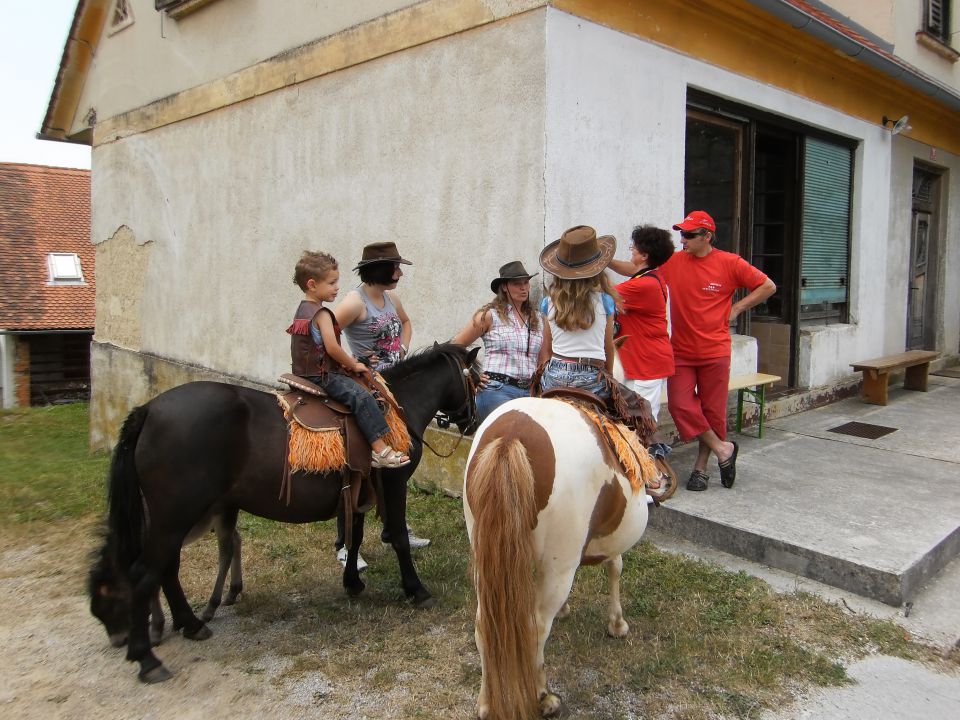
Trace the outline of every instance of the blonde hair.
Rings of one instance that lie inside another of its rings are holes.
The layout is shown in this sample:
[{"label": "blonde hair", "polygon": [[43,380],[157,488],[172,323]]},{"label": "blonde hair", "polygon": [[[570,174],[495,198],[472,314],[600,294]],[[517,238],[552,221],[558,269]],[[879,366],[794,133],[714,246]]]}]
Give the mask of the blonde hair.
[{"label": "blonde hair", "polygon": [[602,292],[611,295],[616,303],[620,301],[620,296],[610,283],[605,273],[601,273],[593,278],[568,279],[556,277],[547,291],[554,308],[554,321],[559,328],[568,331],[585,330],[591,328],[595,320],[594,304],[590,296],[595,292]]},{"label": "blonde hair", "polygon": [[328,272],[338,269],[338,263],[330,254],[323,252],[304,251],[296,266],[293,281],[304,293],[307,289],[307,283],[308,279],[322,280]]}]

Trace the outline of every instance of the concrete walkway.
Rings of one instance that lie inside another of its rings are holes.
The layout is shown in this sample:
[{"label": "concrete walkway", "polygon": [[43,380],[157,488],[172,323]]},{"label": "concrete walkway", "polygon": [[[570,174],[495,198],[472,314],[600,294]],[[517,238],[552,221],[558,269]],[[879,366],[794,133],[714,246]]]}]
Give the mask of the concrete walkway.
[{"label": "concrete walkway", "polygon": [[[682,487],[666,505],[652,512],[649,540],[664,550],[686,554],[760,577],[780,591],[803,590],[845,605],[850,611],[896,621],[913,635],[940,648],[944,655],[960,645],[960,379],[931,376],[928,394],[891,388],[890,404],[882,408],[851,399],[770,422],[763,439],[731,435],[741,446],[735,487],[723,489],[714,463],[708,492],[693,493]],[[854,684],[841,688],[814,689],[793,704],[764,715],[762,720],[952,720],[960,717],[960,675],[941,674],[922,665],[895,658],[872,655],[846,668]],[[829,430],[852,421],[898,429],[875,440],[834,433]],[[670,460],[685,482],[697,449],[688,444],[675,450]]]}]

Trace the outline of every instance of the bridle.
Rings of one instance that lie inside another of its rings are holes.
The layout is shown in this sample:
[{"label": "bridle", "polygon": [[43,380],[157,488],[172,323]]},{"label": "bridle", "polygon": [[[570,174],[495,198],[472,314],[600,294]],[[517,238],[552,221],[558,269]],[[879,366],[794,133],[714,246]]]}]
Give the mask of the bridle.
[{"label": "bridle", "polygon": [[[470,428],[474,425],[477,416],[476,405],[476,394],[479,388],[478,382],[474,380],[472,366],[462,361],[459,356],[455,357],[448,353],[442,353],[445,359],[462,381],[462,388],[465,399],[458,408],[450,412],[438,411],[435,416],[438,427],[445,429],[449,428],[451,424],[455,424],[459,427]],[[423,438],[419,438],[423,445],[440,458],[450,457],[457,449],[464,436],[464,431],[461,430],[456,443],[451,451],[446,454],[441,454]]]}]

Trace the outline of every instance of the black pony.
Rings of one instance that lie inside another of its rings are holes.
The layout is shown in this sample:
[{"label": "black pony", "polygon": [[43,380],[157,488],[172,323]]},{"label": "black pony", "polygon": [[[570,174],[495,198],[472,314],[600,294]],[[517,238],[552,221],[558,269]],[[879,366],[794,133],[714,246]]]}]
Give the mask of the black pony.
[{"label": "black pony", "polygon": [[[92,567],[88,584],[92,612],[103,624],[115,645],[126,634],[128,642],[127,660],[140,662],[139,678],[147,683],[165,680],[171,675],[151,650],[148,617],[162,587],[170,608],[174,627],[191,639],[204,640],[212,633],[190,608],[178,578],[181,548],[190,534],[218,523],[221,559],[232,557],[235,522],[240,510],[280,522],[301,523],[329,519],[336,516],[342,483],[339,473],[295,483],[290,504],[279,496],[286,451],[286,422],[275,395],[243,387],[211,382],[195,382],[173,388],[132,411],[124,423],[113,457],[109,483],[109,508],[106,540]],[[420,580],[412,563],[406,526],[406,485],[422,457],[422,434],[435,415],[443,412],[464,432],[475,418],[474,391],[480,378],[475,362],[477,351],[451,344],[432,346],[382,373],[401,408],[412,439],[411,463],[403,468],[383,470],[380,503],[385,528],[397,553],[403,592],[419,606],[432,604],[432,597]],[[342,582],[352,596],[365,589],[355,565],[363,533],[364,514],[354,515],[353,540]]]}]

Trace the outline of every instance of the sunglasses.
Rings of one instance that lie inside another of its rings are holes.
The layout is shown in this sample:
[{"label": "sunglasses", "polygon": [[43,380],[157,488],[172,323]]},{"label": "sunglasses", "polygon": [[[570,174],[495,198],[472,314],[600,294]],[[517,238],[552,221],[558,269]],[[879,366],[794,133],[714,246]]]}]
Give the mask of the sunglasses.
[{"label": "sunglasses", "polygon": [[698,231],[680,231],[681,237],[685,239],[691,239],[700,236],[704,234],[703,229]]}]

